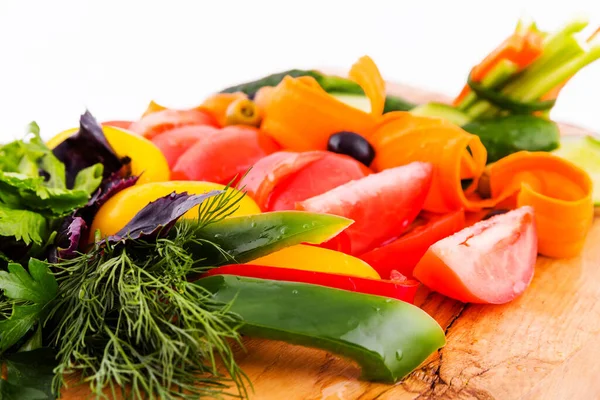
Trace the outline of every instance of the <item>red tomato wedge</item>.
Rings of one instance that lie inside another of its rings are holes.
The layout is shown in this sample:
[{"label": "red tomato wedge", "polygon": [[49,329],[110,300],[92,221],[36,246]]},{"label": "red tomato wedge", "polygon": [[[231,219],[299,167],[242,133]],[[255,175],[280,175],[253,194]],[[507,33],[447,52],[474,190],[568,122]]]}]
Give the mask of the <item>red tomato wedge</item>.
[{"label": "red tomato wedge", "polygon": [[151,139],[160,134],[169,130],[184,126],[193,125],[207,125],[219,127],[215,118],[207,112],[198,110],[182,110],[167,109],[145,115],[139,120],[131,124],[130,130],[147,138]]},{"label": "red tomato wedge", "polygon": [[254,164],[252,168],[249,172],[241,181],[239,186],[244,188],[248,195],[253,198],[263,212],[267,209],[270,197],[275,187],[288,177],[311,163],[324,157],[326,153],[325,151],[298,152],[280,151],[263,158]]},{"label": "red tomato wedge", "polygon": [[414,268],[431,245],[465,228],[465,213],[461,210],[445,214],[436,214],[428,212],[422,212],[404,234],[398,238],[382,246],[363,254],[359,257],[373,267],[383,279],[388,279],[393,269],[408,277],[412,277]]},{"label": "red tomato wedge", "polygon": [[510,301],[523,293],[530,283],[533,277],[538,247],[538,243],[533,208],[525,206],[504,214],[498,215],[469,227],[432,245],[415,268],[413,273],[416,278],[431,289],[447,296],[464,302],[502,304]]},{"label": "red tomato wedge", "polygon": [[125,129],[129,129],[129,128],[132,123],[132,121],[117,120],[114,120],[110,121],[102,122],[101,126],[109,126],[121,128]]},{"label": "red tomato wedge", "polygon": [[204,136],[182,155],[180,156],[172,170],[171,177],[175,180],[191,180],[206,181],[224,184],[231,182],[236,176],[240,176],[247,172],[252,165],[262,158],[278,150],[280,146],[268,136],[257,129],[247,126],[230,126]]},{"label": "red tomato wedge", "polygon": [[331,190],[325,193],[311,198],[297,204],[296,209],[322,213],[327,213],[346,217],[356,221],[345,231],[350,238],[351,246],[350,255],[360,255],[401,234],[417,216],[423,205],[431,184],[433,168],[431,164],[422,162],[414,162],[403,166],[387,169],[381,172],[369,175],[361,179],[352,181]]},{"label": "red tomato wedge", "polygon": [[194,144],[201,139],[210,134],[218,131],[218,128],[208,125],[191,125],[170,130],[160,134],[152,139],[152,142],[160,149],[167,160],[169,166],[172,170],[179,157],[184,153]]},{"label": "red tomato wedge", "polygon": [[270,211],[283,210],[294,210],[296,203],[326,192],[350,181],[362,178],[373,172],[371,170],[353,158],[345,155],[328,152],[323,157],[305,166],[275,187],[271,194],[267,209]]}]

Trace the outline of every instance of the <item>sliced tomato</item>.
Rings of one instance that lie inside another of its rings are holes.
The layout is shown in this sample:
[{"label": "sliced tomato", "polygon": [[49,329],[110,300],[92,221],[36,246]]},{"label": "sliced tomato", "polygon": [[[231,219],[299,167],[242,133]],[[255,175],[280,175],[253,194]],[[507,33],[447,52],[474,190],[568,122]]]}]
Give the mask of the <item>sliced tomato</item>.
[{"label": "sliced tomato", "polygon": [[347,217],[356,222],[345,230],[350,238],[351,246],[351,254],[356,255],[362,254],[401,234],[417,216],[421,210],[430,187],[432,178],[432,165],[424,162],[415,162],[402,166],[388,169],[347,183],[322,194],[297,203],[296,209],[331,214]]},{"label": "sliced tomato", "polygon": [[113,120],[111,121],[102,122],[101,125],[104,126],[110,126],[125,129],[129,129],[129,128],[132,123],[132,121],[117,120]]},{"label": "sliced tomato", "polygon": [[374,268],[380,274],[383,279],[388,279],[392,271],[395,270],[408,277],[412,277],[414,268],[431,245],[444,238],[465,228],[465,213],[460,210],[446,214],[436,214],[428,212],[422,212],[404,234],[398,238],[382,246],[359,256]]},{"label": "sliced tomato", "polygon": [[218,128],[208,125],[191,125],[169,130],[154,137],[152,141],[162,152],[167,160],[169,166],[172,170],[179,157],[185,152],[194,144],[201,139],[210,134],[218,131]]},{"label": "sliced tomato", "polygon": [[224,184],[231,182],[236,176],[240,176],[247,172],[252,165],[262,158],[278,150],[280,146],[268,136],[257,129],[247,126],[229,126],[207,135],[198,141],[182,155],[180,156],[172,170],[171,179],[207,181]]},{"label": "sliced tomato", "polygon": [[269,201],[268,208],[269,211],[281,210],[294,210],[296,203],[326,192],[350,181],[362,178],[373,172],[371,170],[353,158],[345,155],[327,152],[324,157],[313,162],[291,175],[284,181],[274,188]]},{"label": "sliced tomato", "polygon": [[447,296],[464,302],[501,304],[512,300],[524,292],[530,283],[534,273],[538,244],[533,208],[526,206],[507,213],[498,215],[470,226],[453,235],[439,241],[430,247],[413,271],[414,276],[431,289]]},{"label": "sliced tomato", "polygon": [[311,163],[322,158],[326,155],[326,151],[297,152],[279,151],[263,158],[254,164],[249,172],[241,181],[239,186],[244,188],[248,195],[250,195],[264,212],[267,208],[270,197],[275,187],[285,180],[285,179]]},{"label": "sliced tomato", "polygon": [[219,125],[214,117],[207,112],[199,110],[182,110],[167,109],[151,113],[144,116],[139,120],[131,124],[129,128],[132,131],[150,139],[166,131],[184,126],[193,125],[207,125],[219,127]]}]

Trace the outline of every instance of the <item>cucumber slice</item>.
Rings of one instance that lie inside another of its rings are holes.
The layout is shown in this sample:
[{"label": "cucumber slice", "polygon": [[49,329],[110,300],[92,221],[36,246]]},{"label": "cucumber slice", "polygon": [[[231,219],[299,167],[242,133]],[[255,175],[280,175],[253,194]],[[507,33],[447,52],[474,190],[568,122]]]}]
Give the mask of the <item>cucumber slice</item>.
[{"label": "cucumber slice", "polygon": [[446,119],[460,126],[464,125],[470,122],[470,117],[461,111],[454,107],[446,104],[433,102],[425,104],[416,107],[409,112],[412,114],[422,116],[438,117]]},{"label": "cucumber slice", "polygon": [[371,105],[370,100],[366,96],[362,95],[358,95],[337,93],[331,93],[331,95],[340,101],[352,107],[356,108],[365,112],[370,113],[371,111]]},{"label": "cucumber slice", "polygon": [[560,147],[556,150],[553,153],[573,163],[586,171],[590,176],[593,182],[594,188],[592,196],[595,207],[600,207],[600,138],[589,136],[566,136],[561,138]]}]

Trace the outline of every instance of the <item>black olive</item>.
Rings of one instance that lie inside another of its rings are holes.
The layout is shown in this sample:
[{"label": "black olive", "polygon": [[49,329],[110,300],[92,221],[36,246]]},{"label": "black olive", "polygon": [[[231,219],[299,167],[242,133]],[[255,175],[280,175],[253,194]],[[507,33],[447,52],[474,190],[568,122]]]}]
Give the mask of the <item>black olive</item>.
[{"label": "black olive", "polygon": [[367,166],[369,166],[375,157],[375,153],[374,149],[368,141],[359,134],[347,131],[343,131],[331,135],[328,142],[328,150],[336,153],[348,155]]},{"label": "black olive", "polygon": [[486,220],[494,216],[504,214],[508,212],[510,210],[506,209],[494,209],[496,210],[492,210],[483,217],[483,220]]}]

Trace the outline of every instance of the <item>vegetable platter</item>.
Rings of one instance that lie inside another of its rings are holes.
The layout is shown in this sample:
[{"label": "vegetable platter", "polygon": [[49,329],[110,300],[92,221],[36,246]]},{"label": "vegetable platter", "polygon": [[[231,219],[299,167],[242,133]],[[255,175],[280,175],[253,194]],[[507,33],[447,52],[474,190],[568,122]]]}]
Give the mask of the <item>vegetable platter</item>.
[{"label": "vegetable platter", "polygon": [[310,70],[291,70],[222,90],[190,109],[173,109],[151,102],[143,116],[135,120],[98,122],[88,110],[79,118],[79,125],[43,141],[34,122],[23,139],[0,146],[0,309],[1,399],[101,398],[178,399],[246,397],[254,399],[591,399],[600,397],[600,384],[596,383],[600,304],[600,224],[594,214],[599,201],[600,143],[596,136],[551,121],[551,110],[562,87],[579,70],[600,57],[600,42],[595,32],[585,41],[578,38],[588,23],[577,20],[552,33],[540,30],[532,21],[520,21],[512,34],[469,72],[465,89],[453,100],[385,82],[371,57],[359,58],[346,78]]}]

